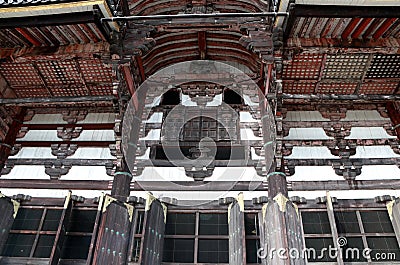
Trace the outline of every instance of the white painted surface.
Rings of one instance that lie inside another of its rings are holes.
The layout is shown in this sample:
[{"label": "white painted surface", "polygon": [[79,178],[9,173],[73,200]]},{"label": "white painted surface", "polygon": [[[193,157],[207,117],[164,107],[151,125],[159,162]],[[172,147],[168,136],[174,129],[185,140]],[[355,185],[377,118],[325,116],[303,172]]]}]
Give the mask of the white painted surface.
[{"label": "white painted surface", "polygon": [[316,140],[333,139],[332,137],[328,137],[323,129],[324,128],[290,128],[288,137],[284,137],[285,140]]}]

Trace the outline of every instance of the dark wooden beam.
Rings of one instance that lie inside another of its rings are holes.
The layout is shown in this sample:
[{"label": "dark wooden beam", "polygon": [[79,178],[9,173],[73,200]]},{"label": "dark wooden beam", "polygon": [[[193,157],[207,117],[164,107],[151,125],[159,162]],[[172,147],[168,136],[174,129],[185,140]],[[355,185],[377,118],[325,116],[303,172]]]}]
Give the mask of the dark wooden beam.
[{"label": "dark wooden beam", "polygon": [[94,102],[98,103],[103,102],[111,102],[116,98],[111,95],[109,96],[91,96],[69,97],[56,97],[40,98],[42,97],[34,98],[4,98],[0,99],[0,105],[28,106],[34,104],[56,104],[60,103],[65,104],[70,104],[72,105],[77,103],[86,102]]},{"label": "dark wooden beam", "polygon": [[8,161],[15,165],[43,165],[46,163],[59,163],[66,164],[74,166],[104,166],[108,163],[112,163],[116,160],[110,159],[58,159],[16,159],[12,158],[14,159],[9,159]]},{"label": "dark wooden beam", "polygon": [[[342,159],[290,159],[286,158],[284,162],[288,164],[286,165],[295,166],[331,166],[335,163],[340,163]],[[348,162],[355,163],[361,165],[400,165],[400,158],[396,158],[392,157],[394,158],[351,158],[345,162]]]},{"label": "dark wooden beam", "polygon": [[93,11],[86,12],[82,12],[78,13],[78,12],[58,14],[54,15],[32,16],[21,17],[11,18],[6,18],[0,19],[0,28],[5,28],[26,27],[30,27],[33,25],[36,27],[40,27],[60,25],[81,24],[87,23],[94,22],[94,18]]},{"label": "dark wooden beam", "polygon": [[[266,182],[256,181],[242,181],[236,182],[233,186],[231,181],[196,182],[192,181],[163,182],[157,181],[143,181],[137,182],[133,181],[130,185],[130,191],[195,191],[250,191],[268,191],[268,185]],[[400,179],[389,179],[379,180],[379,175],[376,180],[357,180],[350,182],[345,180],[307,181],[288,181],[288,191],[307,191],[330,190],[376,190],[377,186],[381,189],[394,190],[400,189]],[[37,189],[89,190],[112,190],[112,180],[109,181],[67,180],[33,179],[0,179],[0,188]]]},{"label": "dark wooden beam", "polygon": [[[341,101],[352,101],[355,103],[358,103],[353,101],[382,101],[395,100],[400,100],[400,95],[365,95],[343,95],[323,94],[291,94],[283,93],[281,97],[285,100],[295,99],[293,100],[300,100],[302,99],[312,101],[324,101],[328,100]],[[273,98],[276,96],[274,95],[270,95],[270,94],[266,96],[269,98]]]},{"label": "dark wooden beam", "polygon": [[301,128],[318,127],[333,126],[339,123],[343,126],[345,127],[349,126],[356,127],[383,127],[391,124],[389,123],[391,122],[384,120],[379,120],[357,121],[340,121],[336,122],[332,121],[285,121],[284,119],[283,124],[284,127],[293,128]]},{"label": "dark wooden beam", "polygon": [[111,144],[112,144],[116,143],[113,141],[18,141],[15,143],[21,145],[21,147],[49,147],[53,144],[59,144],[57,145],[66,144],[75,144],[79,146],[77,147],[107,147]]},{"label": "dark wooden beam", "polygon": [[112,123],[79,123],[77,124],[24,124],[23,126],[28,128],[28,130],[55,130],[59,127],[70,128],[80,127],[84,130],[112,130],[116,124]]},{"label": "dark wooden beam", "polygon": [[[283,140],[283,143],[285,143],[289,144],[293,146],[313,147],[320,146],[324,146],[328,147],[333,145],[331,144],[336,144],[336,140],[326,139],[324,140]],[[358,146],[373,146],[386,145],[390,145],[395,144],[395,140],[387,138],[388,139],[346,139],[347,143],[354,143]]]},{"label": "dark wooden beam", "polygon": [[143,61],[141,56],[135,56],[135,59],[138,66],[139,74],[141,78],[141,82],[144,82],[146,80],[146,76],[144,68]]},{"label": "dark wooden beam", "polygon": [[206,39],[207,39],[206,33],[207,35],[206,31],[201,31],[199,32],[198,33],[198,44],[200,59],[202,60],[206,59],[207,55],[207,43]]},{"label": "dark wooden beam", "polygon": [[335,18],[348,18],[361,17],[380,18],[398,18],[400,11],[400,6],[371,6],[359,5],[355,6],[329,5],[305,5],[297,4],[293,10],[293,12],[289,15],[292,17],[312,17]]}]

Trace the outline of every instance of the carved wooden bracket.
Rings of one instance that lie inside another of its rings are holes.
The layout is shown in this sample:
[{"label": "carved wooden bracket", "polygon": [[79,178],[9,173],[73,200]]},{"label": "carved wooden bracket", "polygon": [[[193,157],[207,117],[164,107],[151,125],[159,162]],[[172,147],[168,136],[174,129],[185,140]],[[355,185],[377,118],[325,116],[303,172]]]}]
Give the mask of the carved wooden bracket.
[{"label": "carved wooden bracket", "polygon": [[69,140],[74,139],[79,137],[82,131],[82,127],[68,128],[62,127],[58,127],[57,130],[57,137],[58,137],[64,140]]},{"label": "carved wooden bracket", "polygon": [[30,121],[32,120],[34,115],[35,115],[35,111],[33,110],[28,110],[25,115],[24,118],[24,122]]},{"label": "carved wooden bracket", "polygon": [[387,133],[391,136],[397,136],[397,134],[395,129],[391,124],[387,124],[383,126],[383,127]]},{"label": "carved wooden bracket", "polygon": [[76,144],[52,144],[51,147],[51,153],[59,159],[64,159],[75,154],[76,150],[78,149],[78,145]]},{"label": "carved wooden bracket", "polygon": [[356,154],[356,150],[357,144],[355,141],[352,141],[344,139],[340,139],[336,141],[334,142],[336,143],[330,143],[328,147],[332,155],[338,156],[344,158],[348,158]]},{"label": "carved wooden bracket", "polygon": [[285,156],[290,156],[292,154],[293,146],[292,144],[288,143],[284,143],[282,147],[282,155]]},{"label": "carved wooden bracket", "polygon": [[10,156],[14,156],[18,154],[22,148],[21,144],[15,144],[11,149],[9,155]]},{"label": "carved wooden bracket", "polygon": [[400,141],[396,139],[390,139],[389,142],[390,147],[392,148],[393,152],[400,155]]},{"label": "carved wooden bracket", "polygon": [[319,107],[318,110],[324,118],[328,119],[334,122],[336,122],[340,120],[345,118],[346,116],[347,109],[343,107],[329,106],[328,107],[322,106],[324,107]]},{"label": "carved wooden bracket", "polygon": [[380,117],[386,118],[390,118],[386,108],[385,106],[377,106],[377,109],[378,113],[382,116]]},{"label": "carved wooden bracket", "polygon": [[64,111],[62,112],[63,120],[69,123],[70,124],[75,124],[79,121],[84,121],[88,113],[88,111],[84,110],[71,110],[69,111]]},{"label": "carved wooden bracket", "polygon": [[331,126],[326,126],[323,128],[327,136],[332,137],[333,137],[336,139],[343,139],[351,134],[351,126],[350,124],[346,124],[336,123],[338,124],[334,124]]},{"label": "carved wooden bracket", "polygon": [[9,174],[14,167],[14,164],[10,162],[6,162],[3,166],[2,164],[1,171],[1,175],[5,175]]},{"label": "carved wooden bracket", "polygon": [[107,162],[105,165],[106,169],[106,174],[113,177],[116,171],[116,166],[115,164],[111,162]]},{"label": "carved wooden bracket", "polygon": [[59,161],[55,161],[57,162],[46,162],[45,165],[45,173],[50,176],[50,179],[55,180],[61,179],[59,178],[62,176],[68,174],[69,170],[73,167],[72,166],[71,164]]},{"label": "carved wooden bracket", "polygon": [[210,177],[212,176],[214,169],[215,168],[211,166],[204,169],[203,167],[195,167],[185,168],[185,170],[186,176],[192,178],[196,181],[203,181],[205,178]]},{"label": "carved wooden bracket", "polygon": [[291,165],[285,165],[284,168],[284,173],[288,176],[293,176],[295,173],[295,166]]},{"label": "carved wooden bracket", "polygon": [[16,200],[20,202],[25,201],[31,201],[32,197],[30,195],[20,194],[16,194],[18,195],[13,195],[12,198],[14,200]]},{"label": "carved wooden bracket", "polygon": [[239,41],[239,43],[247,49],[258,54],[261,58],[267,62],[272,62],[274,61],[273,52],[273,43],[272,34],[269,32],[261,30],[258,31],[254,30],[249,30],[248,32],[248,36],[242,36]]},{"label": "carved wooden bracket", "polygon": [[344,160],[344,161],[336,163],[335,162],[332,166],[335,171],[336,174],[344,177],[344,179],[351,181],[356,179],[357,176],[361,174],[362,164],[354,163],[347,161]]},{"label": "carved wooden bracket", "polygon": [[28,132],[29,131],[28,127],[21,127],[19,131],[16,136],[17,139],[24,138]]},{"label": "carved wooden bracket", "polygon": [[[150,26],[138,25],[132,24],[126,32],[125,37],[123,41],[122,49],[115,49],[119,53],[121,57],[128,55],[132,56],[133,55],[143,55],[147,53],[154,47],[156,43],[154,39],[150,37],[150,33],[154,31],[154,27]],[[119,45],[117,41],[115,45]],[[117,54],[116,52],[113,54]],[[120,41],[119,44],[120,46]]]}]

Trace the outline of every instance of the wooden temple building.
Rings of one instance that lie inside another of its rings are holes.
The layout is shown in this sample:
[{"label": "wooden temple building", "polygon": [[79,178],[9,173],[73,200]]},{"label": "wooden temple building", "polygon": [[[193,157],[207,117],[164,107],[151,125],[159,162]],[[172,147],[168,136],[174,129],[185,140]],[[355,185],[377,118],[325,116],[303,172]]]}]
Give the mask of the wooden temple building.
[{"label": "wooden temple building", "polygon": [[[31,265],[117,265],[228,264],[232,265],[281,264],[400,264],[400,70],[400,0],[98,0],[0,0],[0,264]],[[339,250],[334,256],[327,251],[332,248]],[[360,255],[347,255],[358,250]]]}]

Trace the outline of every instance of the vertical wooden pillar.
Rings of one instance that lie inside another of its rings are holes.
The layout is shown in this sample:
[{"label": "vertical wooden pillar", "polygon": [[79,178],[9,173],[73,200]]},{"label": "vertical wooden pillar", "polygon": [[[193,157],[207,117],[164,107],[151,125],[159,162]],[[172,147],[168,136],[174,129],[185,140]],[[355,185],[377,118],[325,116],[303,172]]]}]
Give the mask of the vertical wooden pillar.
[{"label": "vertical wooden pillar", "polygon": [[106,195],[102,210],[103,215],[101,219],[93,261],[92,265],[123,265],[127,264],[127,256],[130,230],[133,214],[134,206],[124,203],[123,203],[110,196]]},{"label": "vertical wooden pillar", "polygon": [[141,265],[160,265],[162,261],[163,253],[163,246],[167,211],[167,207],[153,196],[149,193],[146,202],[145,212],[144,233],[144,238],[142,243],[141,254]]},{"label": "vertical wooden pillar", "polygon": [[130,193],[130,184],[132,179],[132,175],[128,172],[116,172],[114,175],[113,184],[111,194],[111,196],[115,197],[117,200],[124,201],[129,197]]},{"label": "vertical wooden pillar", "polygon": [[398,199],[393,200],[387,204],[387,208],[389,216],[391,220],[396,236],[399,245],[400,247],[400,198],[396,198]]},{"label": "vertical wooden pillar", "polygon": [[228,209],[229,239],[229,265],[241,265],[246,264],[246,254],[245,256],[246,250],[245,237],[244,214],[244,201],[243,194],[240,194],[236,200],[236,201],[230,204]]},{"label": "vertical wooden pillar", "polygon": [[263,251],[259,253],[262,257],[262,264],[277,264],[282,265],[297,264],[301,265],[306,264],[306,260],[302,256],[302,252],[304,248],[303,239],[303,235],[300,221],[298,213],[297,206],[290,201],[286,196],[281,193],[279,193],[272,199],[262,207],[262,215],[260,221],[260,240]]},{"label": "vertical wooden pillar", "polygon": [[0,248],[0,256],[3,251],[6,242],[11,228],[18,211],[18,210],[20,203],[0,193]]},{"label": "vertical wooden pillar", "polygon": [[67,226],[69,222],[72,211],[73,201],[72,203],[71,197],[71,193],[70,191],[65,200],[63,212],[62,212],[59,225],[58,227],[54,245],[51,253],[49,261],[49,265],[57,265],[61,256],[61,252],[64,242],[65,242]]},{"label": "vertical wooden pillar", "polygon": [[4,167],[5,163],[6,162],[11,151],[11,149],[14,145],[16,141],[16,137],[18,133],[19,132],[25,116],[26,111],[25,109],[21,109],[16,117],[14,117],[12,122],[9,126],[9,128],[8,132],[7,132],[2,145],[0,145],[0,172],[3,167]]}]

